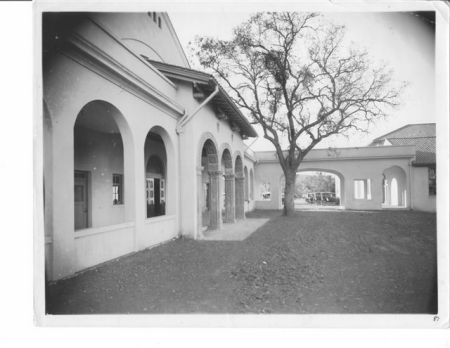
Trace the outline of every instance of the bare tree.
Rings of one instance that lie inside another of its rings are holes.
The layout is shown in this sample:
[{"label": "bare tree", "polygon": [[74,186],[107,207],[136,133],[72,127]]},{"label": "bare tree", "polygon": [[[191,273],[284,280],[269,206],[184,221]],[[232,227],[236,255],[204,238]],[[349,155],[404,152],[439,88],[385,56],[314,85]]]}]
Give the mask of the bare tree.
[{"label": "bare tree", "polygon": [[[371,122],[386,115],[386,108],[398,105],[398,98],[403,85],[394,86],[388,66],[371,64],[367,51],[352,47],[345,42],[345,28],[324,21],[322,17],[312,13],[277,12],[273,13],[258,13],[234,30],[232,40],[226,41],[209,38],[197,38],[194,49],[201,65],[211,71],[224,83],[235,103],[246,111],[252,122],[261,126],[265,137],[273,144],[286,179],[285,189],[284,214],[289,216],[294,210],[295,179],[298,167],[309,151],[322,140],[336,134],[348,134],[349,130],[366,131]],[[288,148],[282,149],[282,142],[287,138]]]}]

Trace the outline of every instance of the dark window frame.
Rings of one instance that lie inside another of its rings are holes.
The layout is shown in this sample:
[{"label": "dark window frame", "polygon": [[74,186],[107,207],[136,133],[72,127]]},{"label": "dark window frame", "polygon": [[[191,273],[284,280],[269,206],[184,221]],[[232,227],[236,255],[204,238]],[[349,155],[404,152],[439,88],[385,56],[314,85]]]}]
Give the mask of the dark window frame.
[{"label": "dark window frame", "polygon": [[[124,204],[124,200],[123,191],[124,193],[123,186],[124,188],[123,174],[119,174],[116,173],[112,174],[113,201],[113,205],[122,205]],[[114,191],[117,186],[117,192]],[[117,199],[116,200],[115,195],[117,195]]]},{"label": "dark window frame", "polygon": [[428,167],[428,192],[429,196],[436,196],[436,168],[434,167]]}]

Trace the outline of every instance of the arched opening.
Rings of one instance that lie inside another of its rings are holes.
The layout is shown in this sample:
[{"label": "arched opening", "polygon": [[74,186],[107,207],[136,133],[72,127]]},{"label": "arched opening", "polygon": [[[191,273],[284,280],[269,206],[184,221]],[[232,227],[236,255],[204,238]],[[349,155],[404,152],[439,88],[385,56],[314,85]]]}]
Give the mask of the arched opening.
[{"label": "arched opening", "polygon": [[245,218],[244,190],[244,176],[243,165],[242,160],[240,155],[237,155],[235,161],[235,213],[236,219],[241,219]]},{"label": "arched opening", "polygon": [[254,178],[253,169],[250,169],[250,200],[254,200]]},{"label": "arched opening", "polygon": [[[261,178],[259,183],[257,192],[258,196],[257,200],[262,201],[271,201],[272,197],[272,193],[270,180],[266,178]],[[282,190],[283,188],[284,190],[284,186],[280,186]]]},{"label": "arched opening", "polygon": [[149,218],[165,215],[166,213],[167,192],[168,188],[167,175],[167,156],[166,147],[161,135],[151,129],[147,134],[144,147],[145,171],[146,208],[146,217]]},{"label": "arched opening", "polygon": [[235,210],[234,203],[235,205],[234,192],[234,179],[235,177],[233,172],[232,159],[230,151],[228,149],[224,149],[221,160],[221,170],[223,174],[221,178],[221,204],[222,220],[226,223],[233,223],[235,220]]},{"label": "arched opening", "polygon": [[[295,198],[294,200],[296,209],[323,208],[344,208],[344,183],[343,176],[339,173],[330,171],[307,169],[305,169],[297,172],[295,192]],[[282,198],[284,195],[284,186],[282,186]]]},{"label": "arched opening", "polygon": [[74,224],[75,230],[119,224],[126,221],[129,216],[129,207],[132,203],[125,197],[124,146],[119,122],[124,127],[125,121],[119,110],[109,103],[102,101],[92,101],[84,106],[77,116],[74,126]]},{"label": "arched opening", "polygon": [[401,167],[397,166],[393,166],[388,168],[383,171],[383,202],[382,207],[387,208],[401,208],[407,206],[407,190],[406,173]]},{"label": "arched opening", "polygon": [[394,176],[391,181],[391,205],[396,206],[400,205],[399,204],[398,189],[398,183],[396,178]]},{"label": "arched opening", "polygon": [[222,173],[218,171],[218,158],[216,146],[211,139],[207,139],[203,144],[201,154],[201,186],[199,192],[199,197],[201,216],[201,226],[203,230],[209,229],[213,230],[220,227],[220,208],[219,185],[219,174]]},{"label": "arched opening", "polygon": [[249,201],[249,177],[248,170],[246,166],[244,166],[244,199],[245,201]]}]

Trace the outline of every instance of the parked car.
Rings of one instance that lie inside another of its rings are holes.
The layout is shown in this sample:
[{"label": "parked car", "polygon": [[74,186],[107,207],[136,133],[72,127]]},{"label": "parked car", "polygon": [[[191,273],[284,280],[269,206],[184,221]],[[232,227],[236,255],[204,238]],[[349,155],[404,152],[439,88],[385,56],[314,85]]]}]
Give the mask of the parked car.
[{"label": "parked car", "polygon": [[336,194],[333,192],[315,192],[313,193],[308,193],[308,195],[306,199],[307,202],[311,204],[315,203],[318,204],[322,204],[339,205],[340,201],[339,197],[336,197]]},{"label": "parked car", "polygon": [[271,192],[266,192],[262,193],[262,195],[263,199],[268,200],[270,200],[271,196]]}]

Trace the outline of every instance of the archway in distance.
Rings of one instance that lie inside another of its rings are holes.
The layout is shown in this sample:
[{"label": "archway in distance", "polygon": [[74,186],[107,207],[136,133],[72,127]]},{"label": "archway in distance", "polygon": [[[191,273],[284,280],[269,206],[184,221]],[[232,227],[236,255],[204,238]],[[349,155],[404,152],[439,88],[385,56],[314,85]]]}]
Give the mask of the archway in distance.
[{"label": "archway in distance", "polygon": [[235,161],[235,213],[236,219],[241,219],[245,218],[244,190],[244,177],[243,164],[241,156],[237,154]]},{"label": "archway in distance", "polygon": [[234,182],[235,176],[233,172],[233,166],[232,157],[229,149],[225,148],[223,151],[221,161],[221,170],[223,174],[221,181],[221,206],[222,218],[223,222],[228,223],[233,223],[235,220],[235,211]]},{"label": "archway in distance", "polygon": [[[343,175],[338,172],[320,169],[321,168],[310,168],[297,171],[295,199],[294,200],[296,209],[327,208],[341,208],[345,207],[344,186],[344,180]],[[284,176],[282,176],[281,181],[282,190],[281,193],[281,206],[283,205],[284,189]]]},{"label": "archway in distance", "polygon": [[201,186],[199,189],[199,195],[201,215],[201,226],[203,230],[210,229],[217,229],[220,225],[220,211],[219,188],[218,156],[216,147],[211,139],[206,139],[202,146],[201,157]]}]

